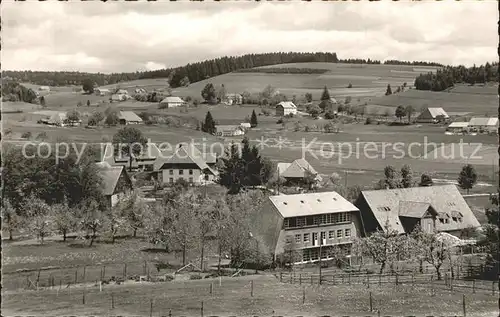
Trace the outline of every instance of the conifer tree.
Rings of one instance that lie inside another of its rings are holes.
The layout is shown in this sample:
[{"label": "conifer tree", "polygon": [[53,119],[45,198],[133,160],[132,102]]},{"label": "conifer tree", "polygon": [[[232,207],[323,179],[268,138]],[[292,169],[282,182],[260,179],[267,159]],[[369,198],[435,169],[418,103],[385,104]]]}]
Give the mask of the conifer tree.
[{"label": "conifer tree", "polygon": [[258,125],[257,116],[255,112],[255,111],[254,109],[251,116],[250,123],[252,128],[257,126]]}]

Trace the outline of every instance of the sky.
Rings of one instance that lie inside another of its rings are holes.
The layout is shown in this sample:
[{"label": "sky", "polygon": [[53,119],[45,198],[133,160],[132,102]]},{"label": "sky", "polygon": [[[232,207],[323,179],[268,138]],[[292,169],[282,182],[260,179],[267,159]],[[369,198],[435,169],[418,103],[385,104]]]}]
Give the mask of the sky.
[{"label": "sky", "polygon": [[130,72],[174,67],[227,55],[284,51],[311,52],[317,51],[336,52],[339,58],[362,58],[436,61],[445,64],[470,66],[498,60],[497,50],[498,40],[497,30],[498,12],[495,0],[473,1],[381,2],[244,2],[140,2],[136,3],[88,1],[60,2],[16,2],[9,0],[2,2],[2,65],[4,70],[68,71],[95,72]]}]

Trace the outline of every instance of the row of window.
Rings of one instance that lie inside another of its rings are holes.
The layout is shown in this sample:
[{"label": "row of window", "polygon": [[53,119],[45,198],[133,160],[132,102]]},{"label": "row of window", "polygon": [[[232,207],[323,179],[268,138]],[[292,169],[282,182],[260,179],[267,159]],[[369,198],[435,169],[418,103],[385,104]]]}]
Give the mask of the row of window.
[{"label": "row of window", "polygon": [[[169,178],[169,181],[172,185],[174,182],[174,178]],[[188,181],[189,183],[193,183],[193,181],[194,181],[192,177],[190,177]],[[183,178],[181,177],[179,177],[178,180],[183,180]]]},{"label": "row of window", "polygon": [[[179,175],[184,175],[184,171],[183,169],[179,169],[178,172]],[[174,175],[174,170],[170,169],[172,170],[169,170],[169,175]],[[189,175],[193,175],[193,170],[191,169],[188,170]]]},{"label": "row of window", "polygon": [[[337,238],[350,237],[351,235],[351,231],[350,227],[345,229],[341,229],[328,231],[328,239],[333,239]],[[296,234],[295,237],[295,242],[298,243],[304,242],[305,243],[310,242],[310,233],[305,233],[303,234]],[[318,235],[318,233],[313,233],[312,236],[313,241],[317,241]],[[321,240],[325,240],[326,238],[326,232],[321,232]]]},{"label": "row of window", "polygon": [[[439,218],[440,223],[444,224],[446,223],[447,225],[450,221],[449,218]],[[455,222],[460,222],[460,223],[462,222],[462,218],[460,217],[452,217],[452,220]]]},{"label": "row of window", "polygon": [[284,219],[284,228],[291,228],[308,226],[324,224],[333,224],[347,222],[351,222],[351,213],[347,212],[341,212],[343,213],[324,214],[320,215],[300,217],[296,217],[288,218]]}]

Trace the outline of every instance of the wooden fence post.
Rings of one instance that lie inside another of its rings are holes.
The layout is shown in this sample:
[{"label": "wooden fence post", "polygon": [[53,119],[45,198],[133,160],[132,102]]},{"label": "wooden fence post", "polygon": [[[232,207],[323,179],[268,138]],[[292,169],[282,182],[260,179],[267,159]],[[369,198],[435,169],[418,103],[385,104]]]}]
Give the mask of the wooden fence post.
[{"label": "wooden fence post", "polygon": [[303,294],[302,299],[302,304],[306,303],[305,302],[305,295],[306,297],[305,292],[305,287],[303,287],[303,292],[302,296]]},{"label": "wooden fence post", "polygon": [[75,269],[75,273],[74,284],[77,284],[77,278],[78,268],[76,271]]},{"label": "wooden fence post", "polygon": [[150,317],[152,317],[153,313],[153,300],[151,297],[150,302]]},{"label": "wooden fence post", "polygon": [[280,272],[280,282],[282,282],[283,272]]},{"label": "wooden fence post", "polygon": [[85,284],[86,281],[86,266],[85,264],[83,271],[83,280]]},{"label": "wooden fence post", "polygon": [[475,293],[475,284],[476,280],[474,279],[473,278],[472,285],[473,293]]},{"label": "wooden fence post", "polygon": [[211,282],[210,287],[209,293],[212,294],[213,294],[213,282],[212,284]]},{"label": "wooden fence post", "polygon": [[495,295],[495,281],[493,281],[492,284],[492,295]]},{"label": "wooden fence post", "polygon": [[430,280],[431,286],[431,296],[434,296],[434,279],[432,274],[431,276],[431,282]]},{"label": "wooden fence post", "polygon": [[201,317],[203,317],[204,313],[204,308],[203,301],[201,301],[201,308],[200,313],[201,311]]},{"label": "wooden fence post", "polygon": [[103,275],[102,279],[104,280],[106,275],[106,266],[103,266]]},{"label": "wooden fence post", "polygon": [[373,303],[372,296],[372,292],[369,293],[369,298],[370,312],[374,311],[373,310]]},{"label": "wooden fence post", "polygon": [[146,274],[147,261],[145,259],[144,264],[143,275],[147,275]]},{"label": "wooden fence post", "polygon": [[463,316],[466,317],[466,307],[465,294],[463,294],[463,299],[462,303],[463,309]]},{"label": "wooden fence post", "polygon": [[395,279],[395,285],[398,286],[399,284],[398,278],[398,274],[396,272]]},{"label": "wooden fence post", "polygon": [[85,305],[85,299],[86,293],[85,295],[86,288],[84,285],[83,293],[82,304]]},{"label": "wooden fence post", "polygon": [[379,272],[379,276],[378,281],[379,286],[381,286],[381,275]]},{"label": "wooden fence post", "polygon": [[114,301],[114,295],[115,294],[111,293],[111,308],[114,309],[115,308]]},{"label": "wooden fence post", "polygon": [[124,267],[124,271],[123,276],[125,280],[127,276],[127,265],[125,262]]},{"label": "wooden fence post", "polygon": [[293,284],[293,276],[291,272],[290,275],[290,284]]},{"label": "wooden fence post", "polygon": [[369,290],[370,286],[370,277],[371,276],[367,275],[367,287]]},{"label": "wooden fence post", "polygon": [[303,284],[302,283],[301,273],[300,275],[299,273],[299,285]]},{"label": "wooden fence post", "polygon": [[450,284],[450,290],[453,291],[453,278],[450,278],[449,282]]},{"label": "wooden fence post", "polygon": [[313,276],[311,273],[311,275],[310,282],[312,286],[313,284]]},{"label": "wooden fence post", "polygon": [[254,284],[252,279],[251,284],[251,297],[253,297]]},{"label": "wooden fence post", "polygon": [[413,272],[412,274],[412,289],[416,288],[415,287],[415,277]]}]

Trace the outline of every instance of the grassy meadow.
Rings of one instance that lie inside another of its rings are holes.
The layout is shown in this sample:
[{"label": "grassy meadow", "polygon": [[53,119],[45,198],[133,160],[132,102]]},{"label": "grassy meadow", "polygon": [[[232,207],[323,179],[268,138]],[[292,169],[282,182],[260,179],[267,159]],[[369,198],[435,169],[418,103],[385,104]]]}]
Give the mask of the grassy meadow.
[{"label": "grassy meadow", "polygon": [[[443,315],[461,315],[463,311],[462,304],[462,293],[437,288],[435,296],[429,294],[429,285],[402,285],[398,286],[386,285],[378,286],[368,289],[364,285],[310,286],[303,286],[281,283],[273,276],[249,276],[234,278],[222,278],[220,286],[218,280],[211,279],[179,281],[155,284],[147,283],[139,283],[116,285],[105,285],[102,292],[92,284],[85,288],[85,304],[83,304],[83,287],[73,289],[70,293],[69,289],[20,292],[5,292],[2,303],[4,313],[11,315],[27,314],[44,315],[133,315],[140,316],[173,314],[171,316],[194,315],[200,314],[203,301],[203,315],[208,316],[225,316],[237,314],[241,316],[319,316],[323,315],[334,316],[377,316],[377,310],[382,316],[391,315],[408,315],[427,316],[436,314]],[[489,293],[466,294],[466,304],[467,316],[492,316],[497,308],[497,298]],[[374,311],[370,313],[369,298],[371,291],[373,300],[372,307]],[[211,282],[213,286],[213,294],[209,292]],[[253,296],[251,296],[251,285],[253,281]]]}]

